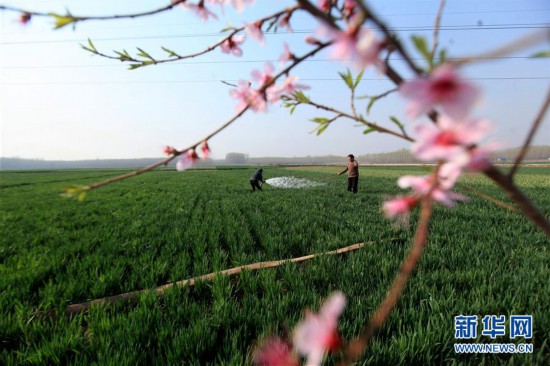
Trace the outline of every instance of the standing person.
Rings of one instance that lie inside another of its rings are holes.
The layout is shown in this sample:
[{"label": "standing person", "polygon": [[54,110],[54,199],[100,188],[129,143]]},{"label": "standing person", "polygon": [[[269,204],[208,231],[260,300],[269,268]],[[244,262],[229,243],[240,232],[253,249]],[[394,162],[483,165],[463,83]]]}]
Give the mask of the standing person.
[{"label": "standing person", "polygon": [[261,191],[262,191],[262,189],[259,183],[260,182],[265,183],[265,182],[262,175],[263,171],[263,169],[259,168],[261,169],[256,170],[256,172],[251,176],[250,180],[250,184],[252,188],[252,192],[253,192],[257,189],[256,188]]},{"label": "standing person", "polygon": [[338,173],[339,176],[343,174],[347,171],[348,173],[348,191],[355,193],[357,193],[358,186],[359,170],[359,166],[358,162],[354,159],[354,155],[349,153],[348,158],[348,163],[346,167],[342,172]]}]

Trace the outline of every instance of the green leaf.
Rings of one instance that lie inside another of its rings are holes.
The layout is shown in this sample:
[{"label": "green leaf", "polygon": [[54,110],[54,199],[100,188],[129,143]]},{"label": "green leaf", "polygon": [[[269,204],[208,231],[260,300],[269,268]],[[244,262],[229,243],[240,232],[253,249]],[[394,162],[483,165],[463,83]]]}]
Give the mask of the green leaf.
[{"label": "green leaf", "polygon": [[54,13],[49,13],[49,15],[53,17],[55,21],[55,29],[59,29],[77,21],[78,21],[78,18],[76,18],[70,15],[61,15]]},{"label": "green leaf", "polygon": [[550,57],[550,50],[546,50],[548,51],[541,51],[534,54],[529,57],[531,58],[546,58]]},{"label": "green leaf", "polygon": [[161,46],[161,49],[167,53],[171,57],[178,57],[178,54],[177,54],[173,51],[164,47]]},{"label": "green leaf", "polygon": [[92,53],[97,54],[97,51],[94,50],[82,44],[80,44],[81,48],[87,51]]},{"label": "green leaf", "polygon": [[153,57],[143,50],[141,48],[137,47],[137,50],[140,51],[137,55],[141,57],[147,58],[153,61],[155,61]]},{"label": "green leaf", "polygon": [[91,49],[97,52],[96,48],[95,47],[90,38],[88,38],[88,43]]},{"label": "green leaf", "polygon": [[119,59],[122,61],[128,61],[133,59],[128,55],[126,51],[122,52],[121,52],[114,50],[114,53],[119,55]]},{"label": "green leaf", "polygon": [[141,67],[145,65],[142,64],[140,63],[133,63],[135,64],[130,64],[129,69],[129,70],[133,70]]},{"label": "green leaf", "polygon": [[390,116],[390,120],[396,124],[401,130],[403,130],[404,126],[396,117],[392,116]]},{"label": "green leaf", "polygon": [[317,117],[319,118],[314,118],[310,121],[312,121],[316,123],[325,124],[329,122],[330,121],[326,118],[325,118]]},{"label": "green leaf", "polygon": [[220,33],[224,33],[226,32],[235,30],[236,28],[229,23],[228,23],[227,27],[222,29],[221,31],[220,29]]},{"label": "green leaf", "polygon": [[446,50],[445,49],[441,49],[439,52],[439,64],[443,64],[446,60],[447,58]]},{"label": "green leaf", "polygon": [[363,134],[367,134],[377,131],[377,129],[372,127],[369,128],[363,131]]},{"label": "green leaf", "polygon": [[319,136],[321,134],[328,128],[329,124],[328,123],[326,124],[320,125],[317,129],[317,131],[316,135]]},{"label": "green leaf", "polygon": [[296,91],[294,94],[295,97],[298,102],[303,103],[309,103],[310,101],[308,97],[301,91]]},{"label": "green leaf", "polygon": [[431,67],[433,62],[432,61],[428,47],[426,39],[423,37],[415,35],[412,35],[411,38],[415,47],[428,63]]},{"label": "green leaf", "polygon": [[340,72],[338,72],[338,73],[350,89],[354,89],[354,84],[353,82],[351,73],[349,69],[347,69],[346,73]]},{"label": "green leaf", "polygon": [[358,75],[355,81],[354,86],[354,90],[358,86],[363,76],[364,72],[364,70],[362,70]]},{"label": "green leaf", "polygon": [[368,103],[366,111],[367,111],[367,115],[369,114],[371,109],[374,104],[379,98],[375,97],[371,97],[369,103]]}]

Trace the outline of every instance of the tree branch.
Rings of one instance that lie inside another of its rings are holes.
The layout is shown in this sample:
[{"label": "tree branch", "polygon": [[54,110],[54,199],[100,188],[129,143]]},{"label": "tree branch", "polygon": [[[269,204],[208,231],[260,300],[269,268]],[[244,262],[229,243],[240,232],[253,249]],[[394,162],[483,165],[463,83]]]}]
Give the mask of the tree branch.
[{"label": "tree branch", "polygon": [[430,53],[430,65],[432,65],[435,54],[438,44],[439,29],[445,3],[445,0],[440,0],[440,4],[438,10],[434,26],[433,41],[432,49]]},{"label": "tree branch", "polygon": [[[124,62],[133,62],[140,66],[145,66],[154,64],[158,64],[183,60],[200,56],[212,51],[222,45],[227,40],[244,30],[246,26],[241,26],[243,27],[233,29],[227,36],[203,50],[198,52],[185,55],[173,54],[174,57],[170,58],[151,61],[152,60],[140,60],[123,53],[118,53],[120,56],[114,56],[105,54],[98,51],[96,49],[81,45],[84,49],[92,53],[105,58],[117,60]],[[301,8],[297,5],[289,7],[270,15],[253,21],[253,23],[262,23],[271,19],[275,19],[286,13],[291,13]]]},{"label": "tree branch", "polygon": [[516,213],[521,213],[516,208],[508,204],[488,195],[481,192],[469,186],[462,183],[457,183],[456,185],[457,187],[468,191],[486,200],[491,202],[496,205],[500,207]]},{"label": "tree branch", "polygon": [[309,1],[307,0],[296,0],[301,8],[320,20],[331,28],[336,29],[340,29],[335,23],[333,18],[327,14],[324,13],[318,8]]},{"label": "tree branch", "polygon": [[541,42],[550,41],[550,28],[540,31],[538,31],[518,39],[504,46],[485,53],[457,58],[449,63],[460,66],[478,61],[485,61],[501,57],[533,46]]},{"label": "tree branch", "polygon": [[405,50],[401,44],[393,35],[389,30],[385,23],[381,21],[379,17],[375,15],[372,11],[366,4],[363,0],[357,0],[357,3],[367,18],[373,21],[379,28],[383,32],[386,37],[388,42],[394,46],[397,51],[401,54],[407,64],[417,75],[421,75],[422,72],[416,65]]},{"label": "tree branch", "polygon": [[535,135],[542,121],[547,110],[550,105],[550,88],[543,104],[538,114],[535,119],[524,143],[518,155],[512,168],[508,174],[508,178],[512,179],[518,168],[520,163],[522,162]]},{"label": "tree branch", "polygon": [[[166,6],[153,10],[140,13],[126,14],[122,15],[102,16],[75,16],[68,14],[66,16],[71,18],[73,23],[84,21],[93,20],[105,20],[124,19],[142,17],[157,14],[171,9],[177,5],[181,4],[186,2],[188,0],[178,0]],[[0,10],[5,10],[12,11],[29,14],[33,16],[50,17],[55,16],[54,13],[47,13],[30,11],[15,7],[7,6],[0,5]]]},{"label": "tree branch", "polygon": [[[250,106],[246,106],[244,109],[235,115],[225,123],[215,130],[189,147],[176,152],[171,156],[160,161],[132,172],[128,173],[100,182],[91,184],[85,187],[84,191],[88,191],[138,175],[154,169],[160,166],[168,163],[178,156],[192,149],[195,149],[203,141],[207,141],[229,126],[244,114],[248,110]],[[308,58],[313,56],[317,53],[331,44],[330,42],[318,44],[315,48],[301,57],[295,58],[291,65],[288,66],[273,77],[271,81],[262,86],[260,90],[264,90],[275,83],[279,78],[287,74],[300,63]]]},{"label": "tree branch", "polygon": [[342,364],[346,365],[351,364],[359,358],[366,348],[372,338],[385,322],[398,300],[407,282],[420,259],[424,248],[427,242],[429,227],[432,211],[433,201],[428,194],[423,200],[420,216],[413,243],[410,251],[407,257],[403,262],[397,275],[383,302],[378,307],[367,326],[364,333],[349,344],[347,348],[345,358]]},{"label": "tree branch", "polygon": [[355,116],[351,114],[347,113],[325,105],[314,102],[308,99],[308,101],[298,100],[291,96],[286,96],[287,100],[293,100],[298,102],[298,104],[305,104],[313,106],[319,109],[325,110],[336,114],[342,117],[345,117],[354,120],[374,129],[379,132],[389,134],[403,139],[412,142],[415,140],[408,136],[382,127],[375,123],[366,120],[360,116]]},{"label": "tree branch", "polygon": [[538,209],[530,200],[513,182],[509,177],[501,173],[494,165],[491,165],[483,171],[486,175],[499,185],[520,208],[525,215],[534,223],[550,238],[550,223]]}]

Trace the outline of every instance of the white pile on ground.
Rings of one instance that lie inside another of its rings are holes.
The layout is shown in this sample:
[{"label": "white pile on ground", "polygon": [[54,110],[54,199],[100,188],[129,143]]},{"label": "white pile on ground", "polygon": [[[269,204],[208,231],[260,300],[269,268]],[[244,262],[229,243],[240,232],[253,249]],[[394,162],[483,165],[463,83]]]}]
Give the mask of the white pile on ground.
[{"label": "white pile on ground", "polygon": [[274,187],[283,188],[302,188],[320,186],[325,184],[323,183],[315,182],[304,178],[288,177],[277,177],[271,178],[266,180],[266,183]]}]

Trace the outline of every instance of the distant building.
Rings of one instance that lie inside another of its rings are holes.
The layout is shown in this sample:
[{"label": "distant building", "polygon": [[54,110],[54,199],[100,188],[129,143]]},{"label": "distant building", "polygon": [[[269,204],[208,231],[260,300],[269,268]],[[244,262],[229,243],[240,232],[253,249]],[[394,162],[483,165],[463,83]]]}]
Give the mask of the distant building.
[{"label": "distant building", "polygon": [[226,155],[225,162],[228,164],[246,164],[247,159],[247,155],[242,153],[229,153]]}]

